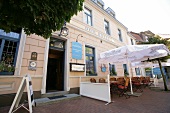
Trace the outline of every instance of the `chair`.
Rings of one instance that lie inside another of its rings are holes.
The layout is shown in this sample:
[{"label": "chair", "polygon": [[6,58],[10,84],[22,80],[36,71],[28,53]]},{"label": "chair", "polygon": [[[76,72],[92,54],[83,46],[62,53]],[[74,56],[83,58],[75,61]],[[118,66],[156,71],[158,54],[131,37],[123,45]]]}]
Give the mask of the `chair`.
[{"label": "chair", "polygon": [[127,98],[125,99],[130,98],[130,95],[126,94],[126,93],[128,89],[129,83],[129,80],[131,79],[127,78],[124,85],[118,85],[118,89],[120,93],[119,92],[119,97],[124,96]]},{"label": "chair", "polygon": [[91,77],[90,82],[95,83],[96,83],[96,79],[94,78],[92,78]]},{"label": "chair", "polygon": [[111,78],[110,79],[110,91],[113,92],[117,93],[117,90],[118,82],[115,77]]},{"label": "chair", "polygon": [[116,81],[116,78],[114,77],[109,79],[111,80],[109,81]]},{"label": "chair", "polygon": [[99,83],[106,83],[105,79],[104,78],[100,78],[99,81]]},{"label": "chair", "polygon": [[132,81],[134,81],[134,82],[139,80],[139,77],[132,77]]},{"label": "chair", "polygon": [[120,84],[124,84],[125,82],[124,77],[121,77],[117,78],[117,80],[119,83]]},{"label": "chair", "polygon": [[151,81],[149,76],[146,76],[145,79],[149,82],[148,86],[154,85],[153,84],[154,81]]},{"label": "chair", "polygon": [[149,81],[148,77],[146,78],[145,76],[142,81],[142,83],[144,86],[145,89],[148,85],[149,86],[150,79]]},{"label": "chair", "polygon": [[143,92],[142,88],[142,84],[141,84],[143,79],[144,78],[140,77],[141,78],[135,81],[132,81],[132,82],[134,89],[135,93],[137,90],[140,90],[140,92]]}]

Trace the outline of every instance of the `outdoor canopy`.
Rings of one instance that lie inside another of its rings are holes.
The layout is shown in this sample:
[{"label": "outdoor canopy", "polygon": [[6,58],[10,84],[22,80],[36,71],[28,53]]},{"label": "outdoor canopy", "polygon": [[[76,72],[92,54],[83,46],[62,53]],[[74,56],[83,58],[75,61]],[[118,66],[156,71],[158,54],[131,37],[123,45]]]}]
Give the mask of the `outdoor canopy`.
[{"label": "outdoor canopy", "polygon": [[[149,44],[145,45],[128,45],[117,48],[107,51],[100,53],[100,56],[99,63],[109,63],[113,64],[118,63],[125,63],[129,64],[129,63],[143,61],[158,58],[166,56],[170,54],[170,52],[168,48],[163,44]],[[131,78],[131,74],[130,77],[130,82],[131,90],[131,94],[133,94]]]},{"label": "outdoor canopy", "polygon": [[112,63],[110,64],[119,63],[127,63],[127,59],[130,62],[134,62],[143,61],[145,60],[158,58],[166,56],[170,53],[167,47],[163,44],[148,44],[146,45],[128,45],[117,48],[107,51],[100,53],[100,56],[99,63]]}]

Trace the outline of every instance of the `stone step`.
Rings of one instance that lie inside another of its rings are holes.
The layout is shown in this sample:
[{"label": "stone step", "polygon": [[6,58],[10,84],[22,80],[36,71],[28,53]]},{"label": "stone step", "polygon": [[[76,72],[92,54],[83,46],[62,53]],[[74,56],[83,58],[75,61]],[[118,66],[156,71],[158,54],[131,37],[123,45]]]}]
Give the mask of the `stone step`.
[{"label": "stone step", "polygon": [[57,102],[68,99],[73,99],[81,96],[77,94],[66,94],[64,95],[55,96],[51,97],[48,97],[36,99],[35,98],[36,106],[39,106],[52,103]]},{"label": "stone step", "polygon": [[44,94],[41,95],[41,98],[50,97],[64,95],[70,93],[67,91],[60,91],[58,92],[52,92]]}]

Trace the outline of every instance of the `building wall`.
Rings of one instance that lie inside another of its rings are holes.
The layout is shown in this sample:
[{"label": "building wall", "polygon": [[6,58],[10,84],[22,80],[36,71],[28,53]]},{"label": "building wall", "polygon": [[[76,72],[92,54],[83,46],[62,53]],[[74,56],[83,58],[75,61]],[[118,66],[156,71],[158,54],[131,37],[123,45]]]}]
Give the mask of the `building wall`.
[{"label": "building wall", "polygon": [[[79,87],[79,85],[81,77],[86,77],[86,72],[70,72],[69,67],[69,63],[78,63],[85,64],[85,46],[87,45],[91,46],[95,48],[97,76],[101,77],[105,77],[109,73],[108,64],[106,64],[107,71],[102,73],[101,68],[101,64],[98,63],[99,55],[102,52],[122,46],[129,44],[129,40],[127,32],[128,32],[126,27],[121,23],[117,20],[111,16],[101,8],[94,3],[90,0],[86,0],[84,4],[84,6],[92,10],[93,20],[93,26],[91,26],[87,25],[84,21],[84,13],[83,11],[72,17],[71,22],[66,24],[69,29],[69,35],[66,37],[58,37],[58,32],[53,33],[53,37],[54,37],[66,40],[67,44],[66,49],[67,54],[65,66],[65,74],[64,76],[69,79],[65,79],[65,90],[69,91],[71,89],[69,88],[74,88]],[[41,91],[41,93],[45,93],[47,65],[48,59],[47,61],[48,54],[49,40],[45,40],[45,39],[39,36],[33,34],[25,37],[25,42],[24,44],[20,44],[21,51],[20,57],[22,57],[16,61],[20,63],[18,63],[16,71],[14,76],[0,76],[0,94],[3,94],[16,93],[23,76],[27,73],[31,75],[33,83],[33,90],[36,91]],[[83,56],[81,60],[78,60],[72,59],[72,53],[71,49],[72,49],[71,43],[75,41],[78,39],[78,42],[82,44],[82,56]],[[28,70],[28,68],[31,56],[31,52],[37,52],[38,54],[37,63],[37,67],[36,71]],[[117,75],[118,76],[124,76],[123,68],[123,64],[115,64]],[[111,34],[112,35],[109,35],[105,34],[104,25],[104,19],[106,19],[109,23]],[[120,29],[122,33],[123,42],[119,41],[118,33],[118,29]],[[83,37],[77,36],[81,33]],[[130,66],[128,69],[130,70]],[[24,48],[23,50],[21,49]],[[92,77],[94,76],[89,76]]]}]

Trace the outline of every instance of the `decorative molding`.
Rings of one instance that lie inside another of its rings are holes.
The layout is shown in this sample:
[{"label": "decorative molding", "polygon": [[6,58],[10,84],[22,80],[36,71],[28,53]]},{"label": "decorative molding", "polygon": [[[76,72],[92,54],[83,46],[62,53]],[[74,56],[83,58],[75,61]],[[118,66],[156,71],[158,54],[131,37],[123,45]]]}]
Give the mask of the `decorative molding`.
[{"label": "decorative molding", "polygon": [[0,92],[3,91],[9,91],[14,89],[14,87],[15,83],[13,82],[1,82],[0,85]]}]

